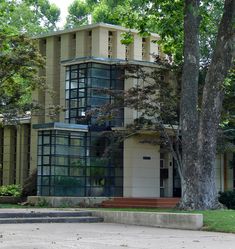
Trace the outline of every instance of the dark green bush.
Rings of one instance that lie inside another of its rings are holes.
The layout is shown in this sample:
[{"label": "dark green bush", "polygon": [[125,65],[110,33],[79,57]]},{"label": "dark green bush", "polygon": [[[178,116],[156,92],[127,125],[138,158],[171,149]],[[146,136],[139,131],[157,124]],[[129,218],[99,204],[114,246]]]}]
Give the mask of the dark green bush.
[{"label": "dark green bush", "polygon": [[35,196],[37,193],[37,170],[35,169],[29,176],[25,181],[23,184],[22,195],[22,197],[26,199],[27,196]]},{"label": "dark green bush", "polygon": [[11,185],[0,186],[0,196],[8,196],[19,197],[21,196],[22,188],[20,185],[13,184]]},{"label": "dark green bush", "polygon": [[219,202],[221,203],[229,209],[235,209],[235,191],[226,191],[224,192],[219,192]]}]

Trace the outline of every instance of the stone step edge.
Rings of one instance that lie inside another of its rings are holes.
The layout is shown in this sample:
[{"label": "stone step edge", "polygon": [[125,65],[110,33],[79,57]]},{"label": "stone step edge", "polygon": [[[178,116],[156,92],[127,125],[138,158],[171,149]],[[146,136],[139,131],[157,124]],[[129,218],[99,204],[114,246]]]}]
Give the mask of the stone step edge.
[{"label": "stone step edge", "polygon": [[84,217],[44,217],[26,218],[10,218],[0,219],[0,224],[8,224],[27,223],[77,223],[83,223],[81,222],[88,223],[103,222],[103,218],[99,217],[90,216],[86,217],[86,216]]},{"label": "stone step edge", "polygon": [[0,219],[7,218],[17,218],[36,217],[77,217],[88,216],[92,216],[92,213],[89,211],[81,211],[77,212],[69,211],[59,211],[53,212],[54,211],[50,212],[9,212],[1,213],[0,211]]}]

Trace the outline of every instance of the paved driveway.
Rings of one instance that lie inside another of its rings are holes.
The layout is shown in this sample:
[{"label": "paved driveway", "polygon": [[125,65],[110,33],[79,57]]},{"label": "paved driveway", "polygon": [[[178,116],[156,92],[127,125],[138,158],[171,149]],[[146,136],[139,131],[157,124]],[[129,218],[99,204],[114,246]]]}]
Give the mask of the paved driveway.
[{"label": "paved driveway", "polygon": [[71,249],[75,248],[82,249],[115,249],[119,248],[136,249],[213,249],[235,249],[235,234],[212,233],[206,232],[191,231],[164,229],[136,226],[116,224],[98,223],[93,224],[16,224],[0,225],[0,249],[7,249]]}]

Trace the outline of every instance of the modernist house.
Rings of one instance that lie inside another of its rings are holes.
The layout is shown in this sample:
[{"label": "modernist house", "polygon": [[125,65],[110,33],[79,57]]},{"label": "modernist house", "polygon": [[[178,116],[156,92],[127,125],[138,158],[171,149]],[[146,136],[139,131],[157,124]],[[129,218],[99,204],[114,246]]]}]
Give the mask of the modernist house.
[{"label": "modernist house", "polygon": [[[106,152],[106,148],[113,141],[102,135],[105,130],[109,131],[123,127],[134,120],[139,115],[135,111],[125,108],[112,120],[101,126],[96,125],[96,117],[92,116],[89,120],[83,121],[86,111],[112,101],[110,96],[97,90],[98,89],[126,90],[135,84],[135,80],[121,77],[125,73],[120,65],[130,64],[139,65],[148,68],[157,67],[151,54],[165,56],[159,51],[158,44],[151,42],[160,38],[155,33],[146,38],[141,38],[135,30],[131,30],[134,40],[132,44],[128,46],[121,44],[121,34],[129,30],[122,27],[106,24],[93,24],[74,29],[55,32],[39,36],[38,41],[39,50],[46,59],[46,65],[45,70],[40,70],[39,74],[45,76],[47,85],[50,91],[38,91],[33,93],[33,99],[46,108],[39,113],[35,113],[30,117],[20,121],[17,126],[6,126],[0,130],[0,140],[1,184],[22,183],[33,170],[37,167],[38,181],[38,196],[79,196],[83,197],[96,196],[152,197],[175,197],[180,195],[180,180],[171,154],[158,145],[138,142],[145,137],[151,137],[155,134],[145,133],[128,138],[122,143]],[[229,167],[230,155],[218,155],[216,167],[217,190],[233,189],[235,185],[233,170]],[[50,114],[50,106],[61,106],[66,110],[51,118]]]}]

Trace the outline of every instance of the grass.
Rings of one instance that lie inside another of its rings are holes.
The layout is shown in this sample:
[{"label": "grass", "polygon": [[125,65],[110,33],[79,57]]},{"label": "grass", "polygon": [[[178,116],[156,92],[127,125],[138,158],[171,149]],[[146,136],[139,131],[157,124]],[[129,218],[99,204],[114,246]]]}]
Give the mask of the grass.
[{"label": "grass", "polygon": [[25,208],[27,207],[17,204],[0,204],[0,209],[3,208]]},{"label": "grass", "polygon": [[169,209],[149,208],[105,208],[105,210],[116,211],[130,211],[151,212],[165,212],[180,213],[184,212],[189,213],[196,213],[203,214],[204,225],[202,229],[202,230],[206,231],[221,232],[231,233],[235,233],[235,210],[218,210],[198,211],[182,211],[175,209]]},{"label": "grass", "polygon": [[203,230],[207,231],[222,232],[231,233],[235,233],[235,210],[211,210],[209,211],[204,211],[194,212],[197,213],[202,213],[204,218],[204,223]]}]

